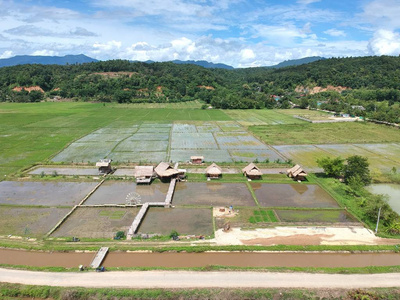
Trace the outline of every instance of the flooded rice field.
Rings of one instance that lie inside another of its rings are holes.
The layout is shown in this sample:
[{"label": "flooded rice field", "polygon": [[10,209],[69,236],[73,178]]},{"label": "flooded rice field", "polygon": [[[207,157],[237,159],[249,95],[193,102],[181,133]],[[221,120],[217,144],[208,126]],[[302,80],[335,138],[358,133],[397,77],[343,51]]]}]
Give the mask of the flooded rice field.
[{"label": "flooded rice field", "polygon": [[338,203],[325,191],[317,185],[303,184],[305,183],[297,184],[265,184],[252,182],[251,185],[254,191],[260,205],[266,207],[298,207],[321,208],[335,208],[339,207]]},{"label": "flooded rice field", "polygon": [[[103,264],[106,268],[111,267],[154,267],[177,268],[202,267],[213,265],[245,267],[349,267],[388,266],[400,265],[400,255],[396,253],[253,253],[250,252],[222,253],[141,253],[111,252],[106,256]],[[79,265],[89,265],[94,257],[95,253],[53,252],[36,252],[17,250],[0,249],[0,264],[24,265],[33,266],[58,266],[77,269]]]},{"label": "flooded rice field", "polygon": [[28,182],[4,181],[0,183],[0,204],[23,205],[63,206],[73,206],[79,203],[97,184],[96,182]]},{"label": "flooded rice field", "polygon": [[373,184],[371,185],[366,187],[369,192],[376,194],[383,194],[388,196],[388,202],[392,209],[399,214],[400,214],[400,185],[398,184]]},{"label": "flooded rice field", "polygon": [[209,236],[213,233],[212,210],[205,208],[167,208],[151,207],[148,211],[137,232],[150,234],[151,233],[155,233],[163,235],[169,235],[173,229],[182,235],[202,235]]},{"label": "flooded rice field", "polygon": [[81,176],[95,176],[99,175],[99,172],[97,168],[72,168],[52,167],[39,167],[29,172],[29,174],[34,175],[42,175],[40,174],[49,175],[55,175],[55,174],[59,175],[74,176],[74,175]]},{"label": "flooded rice field", "polygon": [[[267,160],[286,159],[256,138],[237,122],[217,122],[208,122],[156,124],[142,124],[127,128],[114,128],[104,127],[77,140],[55,156],[51,161],[60,162],[95,162],[102,158],[110,158],[117,162],[159,162],[165,160],[184,162],[189,160],[191,155],[203,155],[208,162],[253,161],[257,159],[261,161]],[[117,130],[115,134],[111,133],[113,129]],[[195,153],[188,153],[189,149]]]},{"label": "flooded rice field", "polygon": [[78,207],[51,236],[54,237],[71,237],[104,238],[112,239],[118,231],[127,231],[139,210],[139,208],[126,208],[104,207],[99,208],[89,207]]},{"label": "flooded rice field", "polygon": [[139,194],[141,199],[141,203],[152,202],[164,202],[170,184],[164,183],[153,183],[150,185],[136,185],[136,183],[132,181],[127,182],[123,181],[106,181],[85,201],[84,205],[114,204],[126,204],[126,198],[129,193],[135,193]]},{"label": "flooded rice field", "polygon": [[245,183],[221,183],[217,182],[193,183],[182,182],[177,184],[176,186],[172,204],[175,205],[194,205],[217,206],[255,206],[255,202]]},{"label": "flooded rice field", "polygon": [[69,208],[29,207],[0,206],[0,235],[14,235],[28,237],[41,237],[50,231],[58,222],[62,218],[72,209]]}]

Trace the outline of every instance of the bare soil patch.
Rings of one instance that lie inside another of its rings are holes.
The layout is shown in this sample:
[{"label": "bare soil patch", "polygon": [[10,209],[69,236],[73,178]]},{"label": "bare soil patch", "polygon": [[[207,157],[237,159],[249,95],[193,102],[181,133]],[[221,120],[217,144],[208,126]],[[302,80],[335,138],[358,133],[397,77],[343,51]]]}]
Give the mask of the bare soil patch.
[{"label": "bare soil patch", "polygon": [[70,210],[70,208],[47,208],[37,207],[39,208],[31,207],[20,207],[0,206],[0,235],[14,235],[21,236],[38,237],[42,236],[51,230],[61,218],[65,216]]},{"label": "bare soil patch", "polygon": [[117,208],[109,207],[95,208],[91,207],[89,208],[80,207],[70,216],[68,218],[52,235],[54,237],[73,237],[100,238],[113,238],[118,231],[127,231],[139,210],[139,208]]}]

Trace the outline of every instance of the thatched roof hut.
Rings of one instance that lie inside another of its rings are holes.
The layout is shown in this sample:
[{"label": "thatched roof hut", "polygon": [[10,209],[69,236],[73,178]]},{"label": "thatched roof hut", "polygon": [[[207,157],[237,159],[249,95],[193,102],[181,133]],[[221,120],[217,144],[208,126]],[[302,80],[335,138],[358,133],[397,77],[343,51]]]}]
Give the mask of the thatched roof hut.
[{"label": "thatched roof hut", "polygon": [[302,168],[300,165],[296,164],[293,168],[287,170],[287,176],[294,179],[295,180],[299,180],[301,181],[306,180],[306,176],[308,175]]},{"label": "thatched roof hut", "polygon": [[218,177],[222,175],[222,170],[219,166],[214,163],[213,163],[208,167],[206,169],[206,176],[210,178],[220,178]]},{"label": "thatched roof hut", "polygon": [[261,171],[254,163],[250,163],[249,165],[242,169],[243,174],[249,178],[252,179],[260,179],[262,175],[263,175]]},{"label": "thatched roof hut", "polygon": [[155,169],[156,174],[161,178],[166,177],[170,177],[179,174],[179,171],[170,166],[169,164],[165,162],[161,162]]},{"label": "thatched roof hut", "polygon": [[136,182],[139,183],[150,183],[152,178],[154,175],[154,167],[152,166],[136,166],[135,169],[135,174]]}]

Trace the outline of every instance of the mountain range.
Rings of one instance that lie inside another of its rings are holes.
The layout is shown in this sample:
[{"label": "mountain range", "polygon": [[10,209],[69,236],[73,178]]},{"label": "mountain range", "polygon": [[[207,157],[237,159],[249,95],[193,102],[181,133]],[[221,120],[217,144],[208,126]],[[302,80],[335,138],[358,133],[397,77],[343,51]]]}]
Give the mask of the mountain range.
[{"label": "mountain range", "polygon": [[[67,55],[62,57],[58,56],[37,56],[21,55],[9,58],[4,59],[0,59],[0,67],[12,66],[26,64],[36,64],[49,65],[53,64],[57,65],[76,64],[80,64],[94,62],[98,62],[98,60],[87,56],[82,54],[77,55]],[[234,67],[221,63],[215,63],[209,62],[202,60],[197,61],[191,60],[186,61],[176,60],[171,61],[176,64],[192,64],[204,67],[205,68],[214,68],[225,69],[229,70],[234,69]],[[314,57],[308,57],[300,59],[289,60],[285,61],[273,66],[269,66],[265,68],[280,68],[310,63],[319,60],[326,59],[322,57],[316,56]],[[154,63],[154,61],[148,61],[144,63]]]}]

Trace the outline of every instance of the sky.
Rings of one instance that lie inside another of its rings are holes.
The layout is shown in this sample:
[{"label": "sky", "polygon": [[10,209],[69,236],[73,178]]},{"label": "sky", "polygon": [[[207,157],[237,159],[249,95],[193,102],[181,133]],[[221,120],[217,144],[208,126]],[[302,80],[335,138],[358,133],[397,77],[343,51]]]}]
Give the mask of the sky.
[{"label": "sky", "polygon": [[41,0],[0,0],[0,58],[7,58],[17,55],[52,55],[83,54],[100,60],[123,59],[144,61],[197,60],[228,64],[236,68],[274,65],[282,61],[312,56],[337,57],[376,55],[400,55],[400,0],[214,0]]}]

